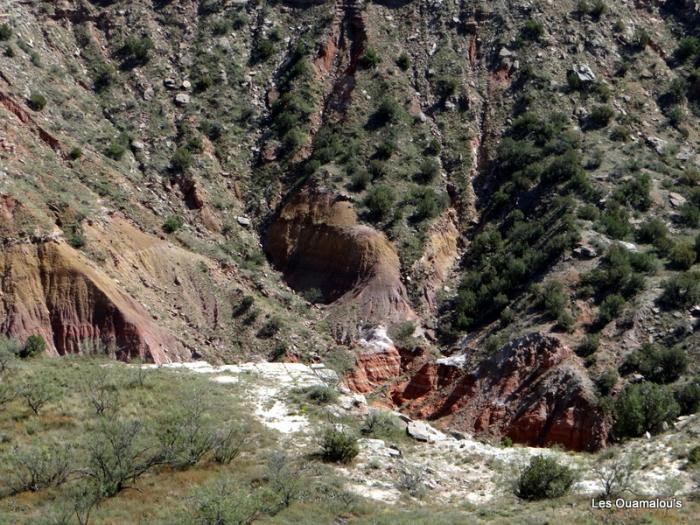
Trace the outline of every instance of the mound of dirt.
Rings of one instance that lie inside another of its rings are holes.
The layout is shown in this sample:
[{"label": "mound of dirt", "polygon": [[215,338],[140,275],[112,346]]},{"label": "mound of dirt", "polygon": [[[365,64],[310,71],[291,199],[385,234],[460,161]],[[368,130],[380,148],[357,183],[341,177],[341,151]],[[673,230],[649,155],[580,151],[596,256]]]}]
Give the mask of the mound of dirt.
[{"label": "mound of dirt", "polygon": [[285,204],[267,231],[265,248],[273,262],[284,274],[285,278],[292,288],[307,295],[312,295],[347,315],[346,320],[355,319],[370,320],[375,323],[394,322],[416,317],[406,297],[406,290],[400,279],[400,263],[396,251],[384,235],[371,227],[359,224],[351,203],[339,196],[322,188],[306,188],[295,195]]}]

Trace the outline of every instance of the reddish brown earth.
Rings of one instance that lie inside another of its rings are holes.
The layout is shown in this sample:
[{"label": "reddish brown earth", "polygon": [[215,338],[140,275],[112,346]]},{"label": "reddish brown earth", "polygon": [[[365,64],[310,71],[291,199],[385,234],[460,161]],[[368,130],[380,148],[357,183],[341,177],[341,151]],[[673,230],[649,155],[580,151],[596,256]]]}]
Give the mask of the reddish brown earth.
[{"label": "reddish brown earth", "polygon": [[356,370],[349,375],[348,384],[354,389],[365,393],[398,377],[402,370],[410,378],[391,386],[390,397],[397,407],[415,418],[437,420],[450,429],[497,437],[506,436],[516,442],[535,446],[560,445],[571,450],[596,450],[605,445],[608,431],[607,422],[595,405],[592,385],[578,357],[555,337],[533,333],[509,343],[493,356],[473,366],[456,360],[446,359],[435,361],[422,351],[403,353],[399,371],[392,351],[366,351],[358,353]]},{"label": "reddish brown earth", "polygon": [[416,317],[406,297],[406,289],[401,281],[399,257],[385,235],[368,226],[358,224],[352,203],[323,188],[307,188],[298,193],[285,205],[267,231],[266,249],[274,264],[283,272],[288,283],[296,290],[303,292],[312,290],[320,292],[325,303],[333,303],[333,310],[347,321],[358,318],[394,322]]},{"label": "reddish brown earth", "polygon": [[158,326],[140,304],[120,289],[117,283],[91,264],[81,253],[62,242],[41,242],[34,244],[25,243],[4,246],[0,258],[0,321],[0,331],[20,340],[34,334],[41,334],[47,342],[49,353],[61,355],[80,352],[99,341],[111,347],[117,358],[126,359],[138,357],[158,363],[187,359],[191,356],[174,337]]}]

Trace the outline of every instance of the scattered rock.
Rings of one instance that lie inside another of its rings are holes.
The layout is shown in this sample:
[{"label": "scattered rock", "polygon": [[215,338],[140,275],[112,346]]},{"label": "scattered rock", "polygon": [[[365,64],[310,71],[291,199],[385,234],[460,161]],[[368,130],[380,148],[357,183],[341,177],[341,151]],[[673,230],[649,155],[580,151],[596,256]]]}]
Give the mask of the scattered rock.
[{"label": "scattered rock", "polygon": [[571,71],[581,83],[588,84],[596,81],[596,76],[590,67],[586,64],[578,64],[573,67]]},{"label": "scattered rock", "polygon": [[236,220],[240,226],[248,227],[252,224],[250,219],[244,216],[238,216],[237,215]]},{"label": "scattered rock", "polygon": [[658,155],[663,155],[666,151],[668,145],[667,141],[657,137],[649,136],[645,139],[649,145],[654,148]]},{"label": "scattered rock", "polygon": [[442,441],[446,439],[446,436],[423,421],[412,421],[408,423],[406,430],[408,435],[419,441],[430,442]]},{"label": "scattered rock", "polygon": [[683,206],[687,202],[686,198],[682,195],[678,193],[674,192],[669,192],[669,201],[671,205],[675,208],[679,208]]},{"label": "scattered rock", "polygon": [[175,103],[180,106],[185,106],[189,104],[191,100],[191,99],[190,95],[186,93],[178,93],[175,97]]}]

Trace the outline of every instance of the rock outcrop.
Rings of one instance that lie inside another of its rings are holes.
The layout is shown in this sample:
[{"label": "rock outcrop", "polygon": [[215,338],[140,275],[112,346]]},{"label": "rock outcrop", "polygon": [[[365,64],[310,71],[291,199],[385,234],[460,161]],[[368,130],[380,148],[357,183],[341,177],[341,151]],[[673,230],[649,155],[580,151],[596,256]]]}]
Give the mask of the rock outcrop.
[{"label": "rock outcrop", "polygon": [[395,386],[392,391],[392,400],[413,417],[428,419],[444,419],[444,423],[452,429],[496,436],[508,436],[516,442],[537,446],[559,444],[570,450],[596,450],[605,444],[607,433],[605,418],[596,407],[592,385],[577,356],[555,337],[534,333],[510,342],[494,355],[473,368],[455,359],[445,359],[424,363],[410,379]]},{"label": "rock outcrop", "polygon": [[267,231],[265,247],[273,262],[284,274],[287,281],[295,290],[321,296],[324,303],[333,303],[335,311],[341,311],[346,322],[356,319],[371,320],[376,323],[399,321],[416,317],[406,297],[406,290],[400,278],[400,263],[396,251],[384,235],[371,227],[359,224],[351,202],[323,188],[306,188],[295,195],[285,204]]},{"label": "rock outcrop", "polygon": [[345,376],[346,383],[352,390],[362,393],[369,393],[385,383],[398,377],[401,373],[401,356],[383,327],[376,327],[361,332],[360,349],[355,356],[355,367]]},{"label": "rock outcrop", "polygon": [[190,358],[189,352],[171,335],[156,325],[147,311],[119,287],[117,283],[90,264],[83,255],[63,242],[43,242],[34,244],[17,244],[3,247],[0,257],[0,332],[22,340],[30,335],[39,334],[46,339],[49,353],[56,355],[78,353],[100,342],[112,350],[117,358],[126,359],[138,357],[160,364]]}]

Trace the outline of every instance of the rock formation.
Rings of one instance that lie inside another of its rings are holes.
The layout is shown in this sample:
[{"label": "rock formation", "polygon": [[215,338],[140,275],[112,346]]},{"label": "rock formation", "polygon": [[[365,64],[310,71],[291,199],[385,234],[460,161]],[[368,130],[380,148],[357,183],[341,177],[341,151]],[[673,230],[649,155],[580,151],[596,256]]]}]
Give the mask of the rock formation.
[{"label": "rock formation", "polygon": [[325,303],[333,303],[334,309],[342,311],[346,322],[352,319],[371,319],[376,322],[392,322],[416,317],[406,298],[406,291],[400,277],[400,265],[397,253],[384,235],[368,226],[358,224],[352,203],[323,188],[307,188],[294,195],[283,207],[267,232],[266,249],[274,264],[283,271],[287,281],[296,291],[320,293]]},{"label": "rock formation", "polygon": [[481,434],[510,437],[513,441],[538,446],[557,444],[573,450],[596,450],[606,443],[607,428],[604,418],[596,407],[591,383],[577,356],[555,337],[534,333],[506,344],[501,350],[472,369],[459,360],[450,358],[424,363],[410,379],[395,386],[392,391],[392,400],[415,418],[444,419],[444,423],[451,428]]},{"label": "rock formation", "polygon": [[22,340],[33,334],[40,334],[45,338],[50,353],[61,355],[80,352],[87,346],[94,346],[98,341],[110,347],[117,357],[123,359],[138,357],[158,363],[189,358],[189,354],[175,338],[157,325],[141,305],[119,288],[115,282],[90,264],[83,255],[63,242],[43,242],[35,244],[20,244],[5,246],[0,256],[1,295],[0,310],[0,331]]}]

